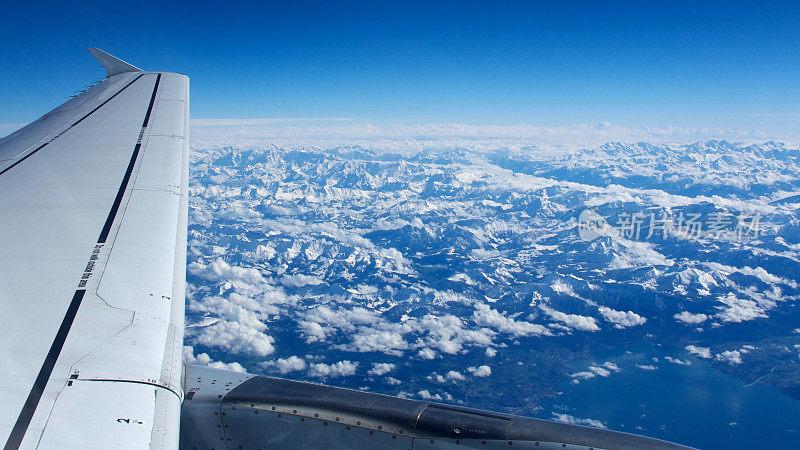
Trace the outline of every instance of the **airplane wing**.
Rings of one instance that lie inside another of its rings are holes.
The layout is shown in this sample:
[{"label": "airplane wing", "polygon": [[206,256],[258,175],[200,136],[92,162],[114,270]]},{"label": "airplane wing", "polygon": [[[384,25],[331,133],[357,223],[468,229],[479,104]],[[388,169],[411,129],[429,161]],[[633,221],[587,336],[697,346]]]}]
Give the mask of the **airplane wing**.
[{"label": "airplane wing", "polygon": [[7,448],[91,448],[128,447],[177,448],[179,412],[183,394],[181,385],[187,209],[188,125],[188,78],[182,74],[143,71],[97,49],[89,49],[107,69],[106,79],[0,141],[0,374],[0,434]]},{"label": "airplane wing", "polygon": [[182,365],[187,217],[189,84],[186,75],[145,71],[97,49],[89,49],[107,70],[107,78],[25,127],[0,140],[0,358],[0,434],[7,450],[22,448],[215,448],[378,448],[397,449],[448,448],[607,448],[630,449],[683,448],[677,445],[633,435],[281,379]]}]

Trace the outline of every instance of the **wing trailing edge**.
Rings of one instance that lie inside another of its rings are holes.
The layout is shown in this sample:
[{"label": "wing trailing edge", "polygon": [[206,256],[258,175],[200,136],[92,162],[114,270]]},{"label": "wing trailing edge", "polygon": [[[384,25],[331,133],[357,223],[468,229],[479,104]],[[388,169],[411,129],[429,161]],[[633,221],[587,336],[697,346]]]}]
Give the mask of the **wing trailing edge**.
[{"label": "wing trailing edge", "polygon": [[87,49],[105,68],[107,73],[107,78],[123,73],[134,72],[142,72],[143,70],[104,51],[94,47]]}]

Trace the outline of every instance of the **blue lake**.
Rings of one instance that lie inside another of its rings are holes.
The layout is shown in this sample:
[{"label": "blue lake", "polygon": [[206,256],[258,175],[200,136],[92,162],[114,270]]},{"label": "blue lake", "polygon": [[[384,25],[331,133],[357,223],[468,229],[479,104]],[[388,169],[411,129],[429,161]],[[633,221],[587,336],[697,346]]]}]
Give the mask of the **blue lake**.
[{"label": "blue lake", "polygon": [[[589,418],[602,421],[609,429],[642,434],[701,448],[800,448],[800,403],[782,394],[774,387],[758,384],[747,387],[743,381],[715,369],[706,361],[686,357],[685,352],[667,352],[659,348],[648,348],[629,349],[630,353],[594,354],[592,358],[575,361],[570,365],[575,372],[585,370],[594,363],[613,362],[624,370],[606,377],[597,377],[574,384],[565,381],[560,387],[564,393],[542,405],[541,418],[551,418],[552,413],[568,414],[581,419]],[[677,355],[692,362],[689,366],[668,363],[663,357]],[[642,370],[636,365],[655,365],[657,370]],[[653,362],[652,357],[658,358],[660,362]]]}]

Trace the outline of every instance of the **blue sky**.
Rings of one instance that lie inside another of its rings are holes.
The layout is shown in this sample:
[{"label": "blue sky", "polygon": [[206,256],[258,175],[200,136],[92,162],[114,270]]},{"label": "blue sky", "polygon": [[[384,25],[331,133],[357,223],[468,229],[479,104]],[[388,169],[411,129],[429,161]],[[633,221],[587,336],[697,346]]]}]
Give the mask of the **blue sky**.
[{"label": "blue sky", "polygon": [[393,123],[539,124],[544,125],[607,122],[627,126],[717,127],[785,132],[800,126],[800,25],[797,4],[725,2],[545,2],[315,2],[247,3],[200,1],[174,4],[110,2],[99,8],[97,3],[63,2],[5,3],[2,7],[0,83],[0,124],[28,122],[62,101],[64,97],[104,74],[84,48],[95,45],[143,68],[186,72],[192,79],[192,116],[198,118],[283,118],[338,117]]}]

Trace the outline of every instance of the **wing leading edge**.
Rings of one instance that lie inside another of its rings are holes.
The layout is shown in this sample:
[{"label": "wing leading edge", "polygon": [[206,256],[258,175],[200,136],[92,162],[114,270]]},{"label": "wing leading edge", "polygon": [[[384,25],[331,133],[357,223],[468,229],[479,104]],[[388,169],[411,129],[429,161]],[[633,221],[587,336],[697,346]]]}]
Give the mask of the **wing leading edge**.
[{"label": "wing leading edge", "polygon": [[0,304],[5,312],[0,318],[0,416],[0,435],[7,448],[108,448],[112,446],[176,448],[182,392],[181,384],[188,171],[188,77],[179,74],[143,71],[100,50],[90,49],[106,68],[108,78],[0,141]]}]

